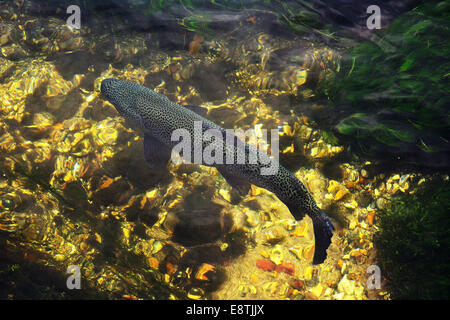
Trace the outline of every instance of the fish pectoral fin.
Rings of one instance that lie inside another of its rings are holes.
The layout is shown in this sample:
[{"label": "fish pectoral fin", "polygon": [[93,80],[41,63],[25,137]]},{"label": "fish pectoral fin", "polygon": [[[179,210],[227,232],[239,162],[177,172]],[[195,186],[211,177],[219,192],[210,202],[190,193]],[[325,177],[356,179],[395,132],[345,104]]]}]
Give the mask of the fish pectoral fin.
[{"label": "fish pectoral fin", "polygon": [[227,182],[229,184],[238,191],[241,196],[243,196],[247,195],[250,189],[251,185],[249,182],[242,179],[231,174],[224,169],[223,168],[219,169],[218,167],[218,171],[220,172]]},{"label": "fish pectoral fin", "polygon": [[149,165],[153,170],[157,170],[165,168],[171,156],[171,152],[170,148],[163,144],[155,138],[149,135],[145,134],[144,139],[144,156]]},{"label": "fish pectoral fin", "polygon": [[201,116],[205,117],[207,115],[208,111],[208,109],[197,105],[184,105],[182,106]]}]

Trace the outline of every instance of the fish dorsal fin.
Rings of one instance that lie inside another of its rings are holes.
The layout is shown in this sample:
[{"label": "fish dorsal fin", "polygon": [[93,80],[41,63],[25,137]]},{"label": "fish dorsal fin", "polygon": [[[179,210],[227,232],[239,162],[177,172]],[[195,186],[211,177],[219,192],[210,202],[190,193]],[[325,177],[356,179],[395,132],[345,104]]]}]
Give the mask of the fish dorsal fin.
[{"label": "fish dorsal fin", "polygon": [[208,113],[208,109],[207,108],[196,105],[184,105],[182,106],[201,116],[205,117],[207,114]]},{"label": "fish dorsal fin", "polygon": [[218,170],[229,184],[235,189],[238,191],[241,196],[243,196],[247,195],[251,186],[251,184],[247,181],[236,176],[228,172],[225,168],[226,167],[224,167],[217,168]]},{"label": "fish dorsal fin", "polygon": [[159,170],[165,168],[170,158],[171,154],[171,149],[159,141],[155,138],[145,133],[144,138],[144,156],[150,167],[154,170]]}]

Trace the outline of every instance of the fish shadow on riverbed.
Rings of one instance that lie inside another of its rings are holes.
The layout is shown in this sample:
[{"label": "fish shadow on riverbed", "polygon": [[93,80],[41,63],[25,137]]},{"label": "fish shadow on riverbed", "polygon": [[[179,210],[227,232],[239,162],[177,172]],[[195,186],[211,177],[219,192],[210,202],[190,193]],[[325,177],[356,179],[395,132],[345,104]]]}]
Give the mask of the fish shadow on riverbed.
[{"label": "fish shadow on riverbed", "polygon": [[222,206],[212,201],[202,194],[197,192],[193,192],[184,199],[183,210],[175,214],[176,223],[173,230],[173,236],[172,240],[185,246],[194,246],[213,242],[219,239],[230,231],[233,223],[230,216],[222,213]]}]

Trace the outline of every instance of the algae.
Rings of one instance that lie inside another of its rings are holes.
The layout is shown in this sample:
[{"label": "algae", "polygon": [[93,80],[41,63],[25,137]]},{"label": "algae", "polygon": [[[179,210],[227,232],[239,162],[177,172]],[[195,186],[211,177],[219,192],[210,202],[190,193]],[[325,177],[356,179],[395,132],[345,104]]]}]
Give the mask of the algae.
[{"label": "algae", "polygon": [[384,158],[389,157],[397,160],[399,156],[422,165],[437,167],[448,166],[450,146],[449,113],[450,98],[449,94],[450,48],[448,41],[448,33],[450,25],[449,11],[444,9],[450,7],[450,1],[428,1],[393,21],[389,27],[373,35],[371,39],[347,50],[347,59],[343,59],[342,71],[336,81],[323,84],[328,90],[322,90],[321,94],[328,97],[339,115],[338,119],[333,128],[341,142],[356,146],[355,150],[365,155],[379,157],[381,151]]},{"label": "algae", "polygon": [[450,281],[448,277],[450,273],[450,237],[448,231],[450,227],[450,181],[439,181],[429,182],[420,188],[413,194],[400,196],[393,199],[390,207],[378,213],[380,230],[373,241],[377,247],[379,261],[382,265],[381,269],[388,281],[394,299],[450,299]]}]

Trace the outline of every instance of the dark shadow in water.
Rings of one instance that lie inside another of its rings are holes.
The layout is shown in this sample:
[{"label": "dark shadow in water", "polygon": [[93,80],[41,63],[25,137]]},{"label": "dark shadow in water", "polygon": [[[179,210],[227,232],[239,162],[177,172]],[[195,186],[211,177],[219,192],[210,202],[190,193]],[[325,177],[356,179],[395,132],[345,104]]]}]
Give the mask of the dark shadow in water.
[{"label": "dark shadow in water", "polygon": [[[446,174],[450,174],[450,169],[447,167],[438,168],[432,167],[426,167],[411,161],[410,163],[403,161],[399,161],[395,159],[379,159],[378,161],[369,166],[364,167],[368,171],[369,177],[372,177],[379,174],[385,174],[385,176],[389,176],[393,174],[400,174],[417,173],[419,170],[421,174],[426,175],[433,175],[437,173]],[[431,159],[431,155],[429,161],[433,161],[436,159]]]},{"label": "dark shadow in water", "polygon": [[[187,80],[180,82],[173,80],[169,73],[171,67],[169,66],[169,70],[164,70],[156,73],[148,74],[145,79],[144,86],[153,89],[164,81],[165,83],[165,89],[167,90],[169,99],[174,100],[175,96],[172,97],[172,93],[177,95],[182,94],[188,94],[189,86],[195,87],[201,96],[192,98],[187,102],[190,104],[200,104],[207,101],[225,100],[227,97],[227,83],[226,75],[232,70],[233,66],[227,63],[218,62],[211,64],[203,64],[199,66],[195,66],[193,73]],[[177,92],[177,87],[181,88],[181,92]]]},{"label": "dark shadow in water", "polygon": [[29,117],[24,119],[24,125],[28,125],[31,124],[32,115],[33,115],[38,112],[44,110],[46,110],[46,105],[44,99],[42,98],[46,93],[48,86],[48,81],[44,81],[37,87],[35,89],[32,94],[27,95],[25,99],[25,108],[30,115]]},{"label": "dark shadow in water", "polygon": [[75,51],[77,52],[59,54],[55,56],[50,56],[48,59],[52,61],[57,70],[65,80],[71,80],[75,74],[87,74],[88,70],[91,65],[95,65],[95,74],[98,75],[107,68],[108,65],[95,57],[94,55],[86,51]]},{"label": "dark shadow in water", "polygon": [[347,218],[344,213],[342,213],[341,209],[337,203],[333,202],[333,203],[324,209],[324,211],[329,218],[339,226],[342,227],[348,227],[349,222]]},{"label": "dark shadow in water", "polygon": [[344,177],[344,172],[343,168],[339,165],[339,163],[333,160],[324,163],[320,168],[321,173],[322,173],[326,178],[338,181],[342,181]]},{"label": "dark shadow in water", "polygon": [[176,214],[178,221],[174,228],[173,241],[181,244],[185,246],[193,246],[207,243],[211,243],[221,238],[231,229],[232,225],[231,217],[222,214],[222,206],[213,202],[200,193],[198,192],[193,192],[184,199],[183,211]]},{"label": "dark shadow in water", "polygon": [[[207,292],[212,292],[218,290],[223,283],[227,280],[227,275],[222,267],[224,266],[241,255],[245,253],[247,246],[246,242],[247,240],[246,235],[241,231],[235,231],[227,235],[224,240],[228,245],[227,249],[222,249],[218,244],[208,244],[191,247],[182,257],[179,262],[180,269],[183,270],[190,266],[195,276],[191,280],[191,285],[201,287]],[[209,264],[215,268],[205,273],[204,274],[208,280],[199,280],[197,277],[199,271],[203,264]]]},{"label": "dark shadow in water", "polygon": [[145,227],[152,227],[158,220],[160,210],[156,207],[149,208],[147,205],[142,208],[141,207],[140,201],[134,201],[131,206],[127,207],[126,209],[127,220],[135,223],[136,225],[134,231],[138,236],[145,239],[149,237],[145,232]]},{"label": "dark shadow in water", "polygon": [[226,262],[228,257],[225,256],[218,245],[211,244],[205,245],[192,248],[184,254],[179,263],[181,268],[185,268],[189,266],[194,266],[199,265],[203,263],[206,263],[214,265],[220,265]]},{"label": "dark shadow in water", "polygon": [[52,267],[42,265],[36,262],[42,254],[39,252],[33,252],[28,249],[24,252],[17,249],[11,249],[11,246],[7,245],[4,238],[0,235],[0,300],[35,300],[39,299],[43,300],[78,299],[107,299],[108,295],[95,289],[91,286],[89,281],[83,277],[83,273],[81,271],[81,284],[82,290],[75,289],[71,290],[67,288],[67,281],[69,274]]},{"label": "dark shadow in water", "polygon": [[44,111],[49,112],[55,116],[55,122],[61,122],[74,116],[83,100],[79,88],[74,88],[64,96],[60,95],[47,98],[43,98],[46,93],[48,86],[48,82],[44,82],[35,89],[33,93],[28,95],[25,100],[25,109],[29,114],[28,118],[24,118],[24,125],[30,125],[32,118],[35,113]]},{"label": "dark shadow in water", "polygon": [[384,26],[390,23],[390,21],[402,13],[414,8],[420,1],[414,0],[394,1],[396,0],[360,0],[356,1],[352,0],[314,0],[314,8],[316,12],[320,14],[322,23],[327,24],[332,24],[340,28],[347,30],[357,37],[369,38],[374,30],[369,30],[366,25],[368,17],[372,14],[367,13],[367,8],[371,5],[377,5],[381,10],[381,25]]},{"label": "dark shadow in water", "polygon": [[120,262],[120,258],[119,260],[118,257],[123,250],[120,241],[120,235],[122,234],[122,230],[120,222],[113,217],[108,218],[98,222],[95,229],[102,237],[102,244],[96,244],[101,253],[96,259],[102,264],[106,264],[108,262],[114,264]]},{"label": "dark shadow in water", "polygon": [[8,69],[1,73],[0,78],[0,83],[2,84],[10,80],[10,78],[14,73],[17,68],[17,65],[15,64],[14,64],[8,68]]},{"label": "dark shadow in water", "polygon": [[217,100],[226,99],[226,91],[227,89],[225,75],[232,70],[232,66],[230,64],[222,63],[216,63],[208,65],[202,66],[196,69],[196,71],[193,76],[187,83],[192,85],[198,89],[202,98],[207,101],[212,101]]},{"label": "dark shadow in water", "polygon": [[[183,206],[183,211],[176,214],[176,222],[173,233],[172,240],[186,247],[188,251],[183,254],[180,260],[175,262],[179,265],[179,270],[184,270],[189,266],[196,277],[191,277],[188,283],[193,286],[202,288],[207,292],[216,291],[227,278],[222,266],[246,251],[246,236],[240,232],[235,232],[229,233],[232,228],[233,221],[231,215],[222,213],[222,206],[211,201],[212,194],[207,195],[210,188],[205,187],[205,190],[198,189],[186,197]],[[208,280],[198,278],[197,274],[204,263],[213,266],[212,270],[206,272],[204,275]],[[217,242],[221,240],[228,245],[223,249]]]},{"label": "dark shadow in water", "polygon": [[104,164],[104,168],[116,176],[120,175],[124,177],[135,187],[142,190],[146,190],[155,187],[169,184],[173,178],[168,169],[166,169],[159,171],[152,171],[144,157],[143,146],[142,142],[134,143],[128,148],[119,153],[110,161]]},{"label": "dark shadow in water", "polygon": [[213,207],[206,209],[207,208],[188,211],[184,211],[176,216],[180,219],[174,230],[173,240],[185,246],[192,246],[201,244],[214,242],[223,236],[222,219],[220,212],[217,207]]},{"label": "dark shadow in water", "polygon": [[[313,163],[306,157],[304,155],[300,150],[303,150],[303,145],[308,142],[301,140],[298,135],[295,138],[283,136],[281,136],[279,142],[280,147],[280,151],[279,158],[280,164],[290,171],[294,172],[302,168],[308,167],[312,167]],[[285,153],[280,152],[286,147],[290,146],[293,145],[295,150],[292,154],[291,152]]]}]

